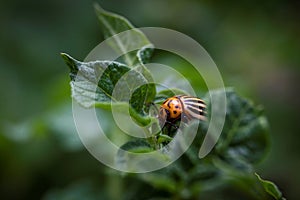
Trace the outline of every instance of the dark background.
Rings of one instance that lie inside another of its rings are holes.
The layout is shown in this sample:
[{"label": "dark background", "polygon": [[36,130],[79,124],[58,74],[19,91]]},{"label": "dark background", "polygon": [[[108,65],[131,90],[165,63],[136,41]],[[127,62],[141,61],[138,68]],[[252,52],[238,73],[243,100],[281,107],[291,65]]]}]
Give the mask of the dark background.
[{"label": "dark background", "polygon": [[[0,3],[0,42],[1,90],[0,113],[0,188],[2,199],[51,199],[60,196],[68,197],[84,195],[93,200],[102,190],[113,196],[118,192],[111,189],[117,182],[115,177],[103,172],[108,170],[87,152],[82,146],[75,130],[72,118],[69,79],[69,70],[58,53],[66,52],[81,61],[103,38],[93,7],[93,1],[82,0],[78,1],[65,0],[39,1],[29,0],[25,1],[11,0]],[[279,0],[255,1],[184,1],[174,0],[162,1],[154,0],[150,1],[132,0],[117,1],[98,1],[103,8],[122,15],[129,19],[137,27],[145,27],[149,26],[170,28],[184,33],[192,37],[204,47],[215,61],[223,77],[226,86],[232,86],[242,95],[251,99],[255,102],[263,105],[271,127],[271,147],[267,156],[256,168],[262,177],[273,181],[281,188],[287,198],[296,199],[300,196],[299,186],[300,182],[299,135],[299,81],[300,49],[299,2]],[[92,190],[100,186],[99,190]],[[95,187],[90,185],[99,184]]]}]

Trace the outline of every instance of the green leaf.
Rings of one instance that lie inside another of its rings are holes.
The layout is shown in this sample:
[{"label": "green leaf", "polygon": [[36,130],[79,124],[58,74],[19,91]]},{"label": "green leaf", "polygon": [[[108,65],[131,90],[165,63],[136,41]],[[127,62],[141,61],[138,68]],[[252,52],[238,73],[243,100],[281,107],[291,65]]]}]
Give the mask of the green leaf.
[{"label": "green leaf", "polygon": [[144,139],[139,139],[135,140],[129,141],[121,146],[119,151],[117,153],[115,160],[116,160],[116,164],[119,168],[129,170],[127,169],[132,169],[132,166],[130,165],[135,165],[132,163],[135,163],[138,158],[134,157],[132,157],[132,154],[139,154],[148,153],[154,151],[154,150],[148,142]]},{"label": "green leaf", "polygon": [[[111,47],[118,53],[122,56],[124,53],[124,59],[126,64],[131,67],[135,65],[139,61],[142,63],[146,63],[149,59],[152,53],[152,45],[144,34],[139,30],[134,27],[127,19],[122,16],[104,10],[97,4],[94,5],[95,9],[105,38],[113,37],[110,43]],[[117,35],[117,34],[128,30],[132,30],[127,34],[123,35]],[[134,50],[132,53],[127,53],[131,51]],[[138,51],[138,56],[136,55]]]},{"label": "green leaf", "polygon": [[[141,73],[147,81],[149,83],[140,87],[132,93],[132,97],[130,103],[133,108],[139,113],[143,114],[148,112],[149,108],[148,104],[153,101],[156,93],[156,89],[153,83],[153,79],[150,73],[146,68],[144,64],[149,62],[153,52],[153,46],[142,32],[134,27],[127,19],[121,16],[104,10],[97,4],[95,4],[95,9],[101,25],[105,38],[112,37],[112,40],[109,40],[112,47],[117,53],[124,54],[124,59],[127,66],[131,68],[134,66],[136,67],[133,69]],[[117,34],[128,30],[132,30],[125,34]],[[129,53],[127,53],[132,50],[135,50]]]},{"label": "green leaf", "polygon": [[111,61],[101,61],[89,62],[85,63],[76,60],[70,56],[64,53],[61,54],[70,69],[71,87],[72,93],[72,97],[82,106],[87,108],[95,105],[95,103],[107,105],[111,103],[111,101],[117,101],[112,97],[112,93],[117,82],[126,72],[130,71],[130,68],[120,63],[115,62]]},{"label": "green leaf", "polygon": [[140,139],[136,140],[130,141],[121,146],[120,148],[127,151],[134,153],[145,153],[153,151],[153,149],[147,141],[142,139]]},{"label": "green leaf", "polygon": [[[130,104],[137,110],[141,110],[145,113],[148,113],[149,111],[150,106],[154,99],[156,94],[156,87],[154,83],[153,79],[149,71],[143,64],[139,64],[138,66],[133,69],[140,73],[141,73],[145,79],[147,83],[141,86],[136,90],[133,92],[132,97],[131,99],[134,100],[134,102],[131,101]],[[139,99],[139,101],[135,101],[136,100],[134,99]]]},{"label": "green leaf", "polygon": [[160,144],[164,142],[170,142],[173,138],[169,136],[164,134],[160,134],[158,137],[158,139],[157,143]]},{"label": "green leaf", "polygon": [[154,49],[152,44],[147,44],[149,45],[143,46],[139,51],[138,49],[137,56],[137,57],[140,63],[143,64],[149,63],[153,53]]},{"label": "green leaf", "polygon": [[[71,80],[72,97],[83,107],[87,108],[95,106],[107,109],[110,109],[112,105],[117,107],[119,111],[129,111],[132,117],[139,123],[142,125],[150,124],[151,118],[144,116],[145,112],[145,108],[149,101],[153,101],[150,99],[154,97],[153,93],[154,88],[138,70],[132,69],[123,64],[112,61],[105,61],[83,62],[78,61],[66,54],[62,53],[61,55],[71,70],[70,74]],[[136,88],[137,85],[143,85],[140,87]],[[127,106],[129,102],[131,106]]]},{"label": "green leaf", "polygon": [[176,95],[186,95],[188,94],[184,91],[177,88],[172,88],[168,89],[162,90],[158,92],[155,98],[155,103],[160,103],[160,104],[164,102],[166,99]]},{"label": "green leaf", "polygon": [[282,193],[274,183],[270,181],[262,179],[256,172],[255,174],[259,181],[262,185],[266,192],[272,196],[277,200],[285,200],[285,199],[282,194]]},{"label": "green leaf", "polygon": [[[218,154],[234,164],[239,165],[243,163],[254,163],[260,160],[265,154],[269,144],[269,127],[266,118],[263,114],[261,106],[256,106],[248,100],[239,96],[231,89],[227,89],[226,93],[227,101],[227,108],[226,119],[222,133],[216,147]],[[208,109],[212,105],[208,105]]]}]

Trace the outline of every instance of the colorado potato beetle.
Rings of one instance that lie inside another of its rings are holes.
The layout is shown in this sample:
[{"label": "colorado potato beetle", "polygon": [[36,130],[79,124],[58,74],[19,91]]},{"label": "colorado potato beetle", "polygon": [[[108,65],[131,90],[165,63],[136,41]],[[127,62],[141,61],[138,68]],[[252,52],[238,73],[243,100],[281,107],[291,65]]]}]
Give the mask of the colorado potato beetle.
[{"label": "colorado potato beetle", "polygon": [[206,119],[205,115],[206,111],[205,110],[206,106],[203,100],[199,98],[185,95],[179,95],[172,97],[165,100],[160,107],[158,117],[161,127],[165,127],[165,125],[169,125],[174,126],[178,121],[182,121],[186,123],[192,120],[193,119],[204,120]]}]

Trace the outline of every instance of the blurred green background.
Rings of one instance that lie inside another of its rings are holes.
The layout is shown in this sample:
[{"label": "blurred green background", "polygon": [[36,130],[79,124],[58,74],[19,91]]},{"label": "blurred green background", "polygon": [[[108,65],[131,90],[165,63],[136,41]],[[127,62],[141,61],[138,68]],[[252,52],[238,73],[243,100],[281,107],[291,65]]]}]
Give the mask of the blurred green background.
[{"label": "blurred green background", "polygon": [[[0,2],[0,44],[1,48],[0,61],[1,70],[0,133],[0,183],[1,199],[52,199],[58,197],[69,199],[83,195],[86,199],[113,198],[120,191],[111,189],[118,183],[114,175],[115,171],[110,171],[90,155],[82,145],[77,135],[72,117],[68,69],[58,53],[66,52],[81,61],[103,38],[93,7],[93,1],[79,0],[26,1],[12,0]],[[256,166],[257,171],[265,178],[273,181],[281,188],[287,199],[297,199],[300,195],[299,187],[300,181],[300,159],[299,86],[300,48],[299,3],[294,1],[275,0],[259,1],[182,1],[176,0],[160,1],[156,0],[148,1],[132,0],[114,1],[98,1],[103,8],[127,17],[137,28],[150,26],[171,28],[184,33],[195,39],[207,50],[218,66],[226,85],[234,87],[241,94],[264,106],[271,126],[272,145],[266,159]]]}]

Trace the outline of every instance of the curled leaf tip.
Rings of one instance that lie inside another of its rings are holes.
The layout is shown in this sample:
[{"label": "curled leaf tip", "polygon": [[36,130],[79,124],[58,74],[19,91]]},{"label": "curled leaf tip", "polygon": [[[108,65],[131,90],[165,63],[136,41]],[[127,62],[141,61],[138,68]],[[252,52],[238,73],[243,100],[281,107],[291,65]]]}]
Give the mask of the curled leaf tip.
[{"label": "curled leaf tip", "polygon": [[80,62],[78,61],[69,55],[65,53],[61,52],[63,53],[60,53],[60,54],[64,60],[65,62],[71,70],[73,70],[77,71],[78,69],[77,65],[75,64]]}]

